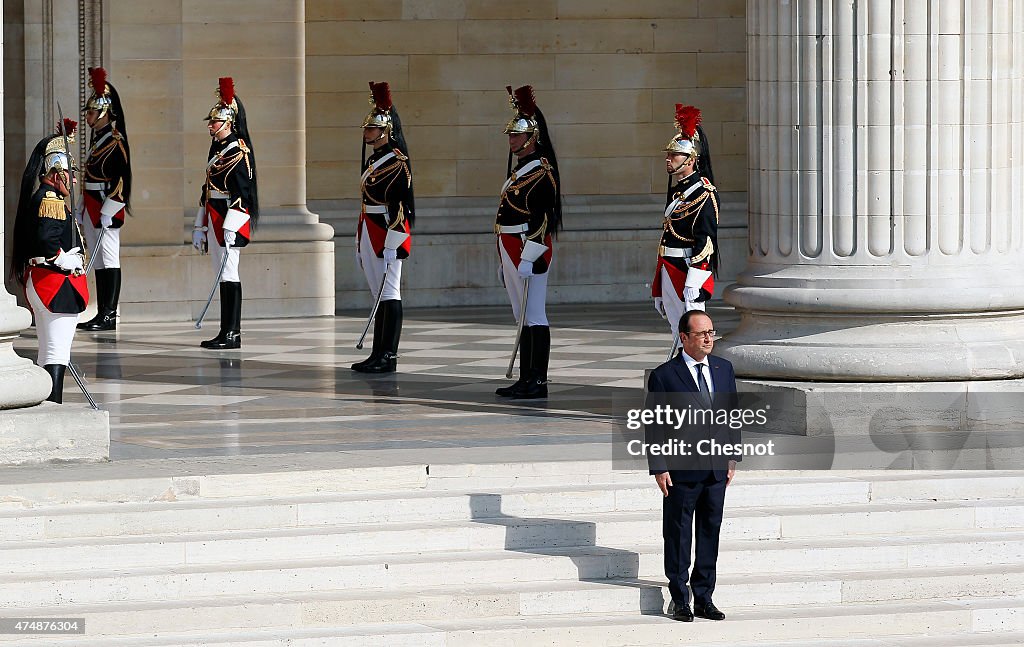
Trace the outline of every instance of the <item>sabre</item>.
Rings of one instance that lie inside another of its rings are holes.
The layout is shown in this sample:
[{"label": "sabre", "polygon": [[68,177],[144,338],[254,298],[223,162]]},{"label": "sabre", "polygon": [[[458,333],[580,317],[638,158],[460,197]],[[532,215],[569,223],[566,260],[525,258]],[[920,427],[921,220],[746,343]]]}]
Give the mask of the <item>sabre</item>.
[{"label": "sabre", "polygon": [[226,265],[230,248],[230,245],[225,241],[224,249],[220,267],[205,305],[195,323],[195,329],[202,329],[202,322],[206,315],[210,307],[213,298],[221,281]]},{"label": "sabre", "polygon": [[[63,113],[59,101],[56,101],[57,105],[59,120],[58,124],[60,133],[64,141],[64,148],[68,156],[69,164],[70,168],[68,169],[69,181],[69,204],[73,219],[75,212],[75,203],[74,170],[73,166],[69,140],[65,125]],[[83,250],[88,251],[87,247],[79,229],[77,219],[74,219],[74,225],[73,234],[77,232],[79,242]],[[91,266],[94,259],[90,258],[89,266]],[[72,244],[74,247],[74,234]],[[87,269],[82,273],[87,273]]]},{"label": "sabre", "polygon": [[94,246],[93,252],[90,256],[89,260],[85,268],[84,273],[87,274],[91,271],[98,257],[98,252],[102,247],[102,243],[103,239],[106,234],[106,228],[101,226],[97,240]]},{"label": "sabre", "polygon": [[675,355],[677,349],[679,345],[679,335],[674,335],[674,341],[667,358],[667,361],[672,359]]},{"label": "sabre", "polygon": [[99,407],[87,389],[83,380],[73,363],[69,362],[67,366],[76,382],[88,401],[92,409],[99,410]]},{"label": "sabre", "polygon": [[356,349],[362,349],[364,345],[364,341],[370,326],[374,319],[380,303],[388,272],[390,268],[390,263],[386,263],[385,271],[380,284],[377,297],[370,314],[363,332],[356,345]]},{"label": "sabre", "polygon": [[521,342],[521,337],[524,324],[526,317],[526,311],[530,280],[528,276],[524,281],[523,295],[521,301],[520,315],[517,327],[517,332],[514,346],[506,374],[506,378],[512,378],[515,361]]}]

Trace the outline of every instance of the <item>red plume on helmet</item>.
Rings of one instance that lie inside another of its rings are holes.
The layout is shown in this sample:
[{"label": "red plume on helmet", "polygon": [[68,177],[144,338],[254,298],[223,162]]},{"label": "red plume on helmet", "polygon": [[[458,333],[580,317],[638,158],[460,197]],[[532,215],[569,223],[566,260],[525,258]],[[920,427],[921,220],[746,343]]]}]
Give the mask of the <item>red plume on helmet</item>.
[{"label": "red plume on helmet", "polygon": [[231,77],[219,77],[219,94],[222,104],[226,106],[231,105],[235,97],[235,92],[233,80]]},{"label": "red plume on helmet", "polygon": [[369,84],[373,101],[376,108],[383,112],[387,112],[391,110],[393,106],[392,99],[388,82],[371,82]]},{"label": "red plume on helmet", "polygon": [[96,67],[92,68],[89,68],[90,84],[92,87],[95,94],[102,97],[105,93],[107,88],[107,73],[105,69],[101,67]]},{"label": "red plume on helmet", "polygon": [[526,85],[516,89],[513,94],[511,90],[511,86],[507,86],[507,89],[513,96],[516,108],[520,114],[529,118],[533,118],[537,109],[534,91],[531,85]]},{"label": "red plume on helmet", "polygon": [[69,138],[73,137],[76,131],[78,122],[66,117],[63,120],[63,130],[62,127],[62,123],[58,122],[56,126],[56,134],[60,135],[64,135]]},{"label": "red plume on helmet", "polygon": [[697,131],[697,127],[701,124],[702,118],[700,110],[693,106],[685,106],[681,104],[676,104],[675,122],[678,130],[682,134],[688,139],[693,139]]}]

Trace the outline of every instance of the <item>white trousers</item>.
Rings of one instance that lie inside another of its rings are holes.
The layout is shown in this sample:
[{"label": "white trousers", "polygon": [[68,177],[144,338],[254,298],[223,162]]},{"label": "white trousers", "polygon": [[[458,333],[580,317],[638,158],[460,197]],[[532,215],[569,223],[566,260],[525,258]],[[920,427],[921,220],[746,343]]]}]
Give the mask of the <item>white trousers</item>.
[{"label": "white trousers", "polygon": [[690,310],[696,310],[705,311],[705,302],[697,302],[685,301],[679,298],[667,270],[663,266],[661,269],[662,303],[673,334],[673,339],[678,337],[679,332],[678,327],[679,321],[683,314]]},{"label": "white trousers", "polygon": [[42,366],[53,364],[68,365],[70,361],[71,348],[78,320],[78,314],[69,314],[53,313],[48,310],[35,290],[30,276],[26,288],[27,298],[34,314],[38,341],[38,352],[37,365]]},{"label": "white trousers", "polygon": [[366,226],[362,230],[359,248],[359,261],[364,273],[374,301],[376,301],[378,291],[381,287],[381,282],[385,277],[385,270],[387,275],[381,297],[381,301],[400,300],[401,296],[400,286],[403,260],[397,259],[388,267],[383,258],[379,258],[375,255]]},{"label": "white trousers", "polygon": [[94,228],[90,219],[85,218],[83,225],[85,239],[91,254],[96,256],[94,269],[113,269],[120,268],[119,252],[120,248],[120,228],[107,229],[102,238],[102,245],[97,249],[100,229]]},{"label": "white trousers", "polygon": [[[228,258],[221,276],[220,282],[240,282],[239,273],[240,248],[233,247],[228,249]],[[208,246],[213,265],[215,275],[219,271],[225,249],[219,245],[211,230],[208,235]]]},{"label": "white trousers", "polygon": [[[549,326],[546,314],[546,287],[553,263],[549,263],[547,273],[532,276],[530,280],[529,291],[527,298],[525,326]],[[499,244],[503,280],[509,296],[515,320],[519,321],[525,281],[519,274],[517,267],[510,258],[505,247]]]}]

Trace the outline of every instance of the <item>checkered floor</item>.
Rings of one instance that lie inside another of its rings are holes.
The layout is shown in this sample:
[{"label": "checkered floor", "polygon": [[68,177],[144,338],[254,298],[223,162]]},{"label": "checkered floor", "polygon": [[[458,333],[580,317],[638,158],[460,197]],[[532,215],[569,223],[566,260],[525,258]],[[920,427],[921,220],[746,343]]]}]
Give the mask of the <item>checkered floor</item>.
[{"label": "checkered floor", "polygon": [[[253,320],[243,321],[243,349],[234,351],[207,351],[197,345],[217,332],[215,325],[198,332],[190,323],[120,323],[117,333],[77,333],[72,360],[82,369],[95,399],[111,414],[111,458],[145,458],[393,448],[477,447],[576,442],[601,442],[610,438],[614,400],[642,389],[643,371],[664,361],[672,343],[667,324],[646,304],[549,306],[552,329],[549,399],[537,401],[511,401],[494,396],[494,389],[509,382],[504,379],[515,331],[509,307],[406,310],[398,374],[368,377],[351,371],[348,366],[369,354],[353,348],[365,322],[360,312],[332,318]],[[721,303],[708,308],[718,329],[726,331],[736,326],[736,313]],[[31,328],[14,345],[24,357],[35,358],[36,339]],[[83,403],[85,399],[69,376],[65,385],[65,403]]]}]

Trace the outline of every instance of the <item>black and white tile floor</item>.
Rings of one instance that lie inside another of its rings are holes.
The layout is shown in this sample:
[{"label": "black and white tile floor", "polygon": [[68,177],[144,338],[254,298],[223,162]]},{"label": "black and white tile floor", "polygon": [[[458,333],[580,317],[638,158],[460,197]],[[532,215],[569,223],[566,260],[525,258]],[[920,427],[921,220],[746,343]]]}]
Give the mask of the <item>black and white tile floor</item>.
[{"label": "black and white tile floor", "polygon": [[[116,333],[77,333],[72,358],[83,370],[95,399],[111,414],[111,458],[118,459],[356,450],[361,449],[470,447],[601,442],[610,438],[614,399],[642,388],[644,370],[663,362],[672,343],[667,325],[648,304],[550,306],[552,333],[549,399],[536,401],[511,401],[494,396],[494,389],[509,382],[503,379],[515,333],[509,307],[406,310],[398,374],[370,377],[352,372],[348,366],[369,354],[353,347],[365,321],[358,312],[331,318],[244,320],[241,351],[200,350],[198,342],[216,333],[215,324],[198,331],[188,321],[161,323],[120,323]],[[720,330],[735,328],[737,317],[730,307],[717,303],[708,308]],[[35,358],[34,330],[29,329],[14,345],[24,357]],[[65,403],[85,402],[71,379],[65,383]]]}]

